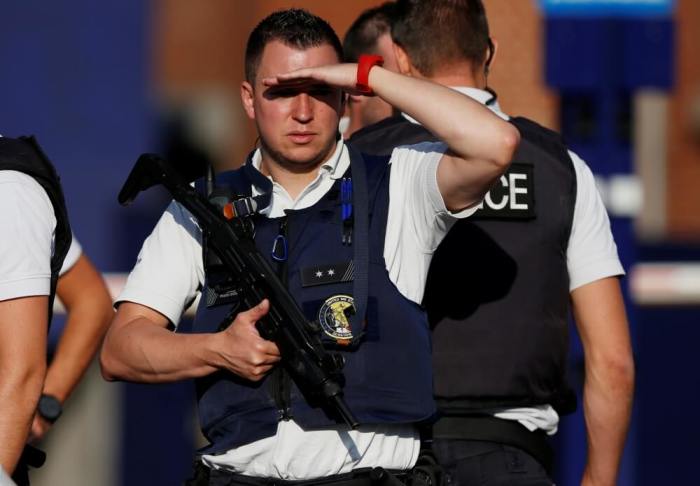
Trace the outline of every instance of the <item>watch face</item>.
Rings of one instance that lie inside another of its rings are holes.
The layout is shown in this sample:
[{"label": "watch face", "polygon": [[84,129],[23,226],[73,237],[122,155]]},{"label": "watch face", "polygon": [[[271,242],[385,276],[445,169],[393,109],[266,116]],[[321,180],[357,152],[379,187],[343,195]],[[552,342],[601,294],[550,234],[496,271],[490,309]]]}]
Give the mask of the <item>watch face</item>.
[{"label": "watch face", "polygon": [[62,407],[59,401],[54,397],[50,395],[42,395],[39,402],[38,407],[38,412],[43,418],[52,423],[56,421],[60,416],[62,412]]}]

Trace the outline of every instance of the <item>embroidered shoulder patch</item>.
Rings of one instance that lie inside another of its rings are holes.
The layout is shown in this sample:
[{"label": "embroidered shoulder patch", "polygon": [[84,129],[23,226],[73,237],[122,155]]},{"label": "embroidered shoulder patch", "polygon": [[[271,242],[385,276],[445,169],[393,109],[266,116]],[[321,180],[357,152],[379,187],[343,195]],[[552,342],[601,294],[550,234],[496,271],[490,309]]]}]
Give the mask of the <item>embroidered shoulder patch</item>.
[{"label": "embroidered shoulder patch", "polygon": [[353,337],[350,323],[348,318],[355,313],[354,302],[353,297],[346,295],[334,295],[325,300],[318,312],[318,320],[324,332],[340,344],[349,344]]}]

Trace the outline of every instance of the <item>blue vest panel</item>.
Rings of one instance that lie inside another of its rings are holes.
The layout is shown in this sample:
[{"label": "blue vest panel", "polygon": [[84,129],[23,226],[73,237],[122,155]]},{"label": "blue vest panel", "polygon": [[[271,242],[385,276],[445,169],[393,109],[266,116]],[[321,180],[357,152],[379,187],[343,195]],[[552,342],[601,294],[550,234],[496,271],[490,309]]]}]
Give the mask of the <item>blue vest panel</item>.
[{"label": "blue vest panel", "polygon": [[[362,337],[358,346],[340,346],[328,336],[345,359],[345,400],[361,424],[414,423],[434,415],[430,350],[430,333],[425,314],[419,306],[401,295],[389,278],[383,256],[384,238],[388,209],[389,170],[386,158],[368,158],[366,162],[360,155],[351,152],[351,167],[347,175],[364,168],[367,178],[366,194],[354,188],[353,201],[365,197],[369,208],[369,263],[366,270],[369,283],[365,319],[359,319]],[[288,253],[286,271],[288,288],[309,320],[319,320],[329,333],[334,333],[332,314],[343,308],[353,295],[352,263],[355,258],[354,245],[343,244],[341,184],[339,179],[332,189],[315,205],[307,209],[286,211],[286,234]],[[275,434],[280,413],[271,392],[272,380],[269,376],[256,384],[224,371],[197,380],[197,393],[202,430],[211,444],[203,453],[219,453]],[[337,424],[322,409],[309,405],[295,385],[291,383],[289,410],[291,416],[304,430]],[[256,245],[275,267],[271,254],[283,218],[268,218],[254,215]],[[208,307],[202,298],[192,331],[197,333],[214,332],[230,312],[231,306]],[[239,194],[244,186],[250,195],[250,167],[218,175],[217,186],[227,186]],[[342,270],[345,278],[328,278],[328,272]]]}]

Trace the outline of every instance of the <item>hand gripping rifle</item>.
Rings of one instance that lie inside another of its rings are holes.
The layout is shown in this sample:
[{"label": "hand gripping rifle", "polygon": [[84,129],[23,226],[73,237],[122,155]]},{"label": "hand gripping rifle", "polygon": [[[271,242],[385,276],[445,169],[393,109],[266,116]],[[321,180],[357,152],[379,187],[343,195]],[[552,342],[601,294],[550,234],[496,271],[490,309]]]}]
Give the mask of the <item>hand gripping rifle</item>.
[{"label": "hand gripping rifle", "polygon": [[181,171],[191,173],[184,175],[165,159],[153,154],[142,154],[137,161],[120,192],[118,199],[121,204],[126,206],[133,201],[138,193],[155,185],[162,184],[174,198],[196,218],[208,245],[238,284],[237,292],[245,309],[252,308],[265,298],[270,299],[269,313],[255,324],[261,336],[276,343],[280,351],[283,364],[300,390],[307,398],[319,403],[330,415],[341,419],[351,427],[355,428],[359,425],[343,398],[344,377],[342,371],[344,361],[341,355],[327,351],[322,345],[321,336],[322,331],[318,323],[307,320],[292,296],[277,276],[269,263],[256,247],[245,218],[237,217],[227,218],[224,213],[190,186],[188,179],[193,180],[198,174],[190,170]]}]

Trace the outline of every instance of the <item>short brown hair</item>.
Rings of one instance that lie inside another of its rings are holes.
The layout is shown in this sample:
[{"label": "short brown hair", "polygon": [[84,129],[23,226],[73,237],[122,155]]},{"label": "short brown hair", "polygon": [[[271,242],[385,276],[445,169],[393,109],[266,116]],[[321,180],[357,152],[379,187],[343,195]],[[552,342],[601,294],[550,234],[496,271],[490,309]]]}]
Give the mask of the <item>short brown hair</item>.
[{"label": "short brown hair", "polygon": [[288,9],[274,12],[261,21],[250,34],[246,47],[245,58],[245,74],[247,82],[254,83],[259,63],[266,45],[271,42],[277,40],[288,46],[294,47],[298,49],[306,49],[326,44],[333,47],[340,61],[343,57],[342,48],[339,38],[330,25],[323,19],[303,9]]},{"label": "short brown hair", "polygon": [[384,34],[390,33],[396,7],[395,2],[387,2],[376,7],[365,10],[360,15],[352,24],[345,35],[343,42],[344,62],[357,62],[361,54],[376,54],[377,40]]},{"label": "short brown hair", "polygon": [[479,65],[485,61],[486,50],[489,46],[489,29],[484,6],[481,0],[398,0],[395,20],[392,25],[392,40],[404,49],[410,58],[413,65],[425,76],[432,76],[438,67],[461,61],[469,61]]}]

